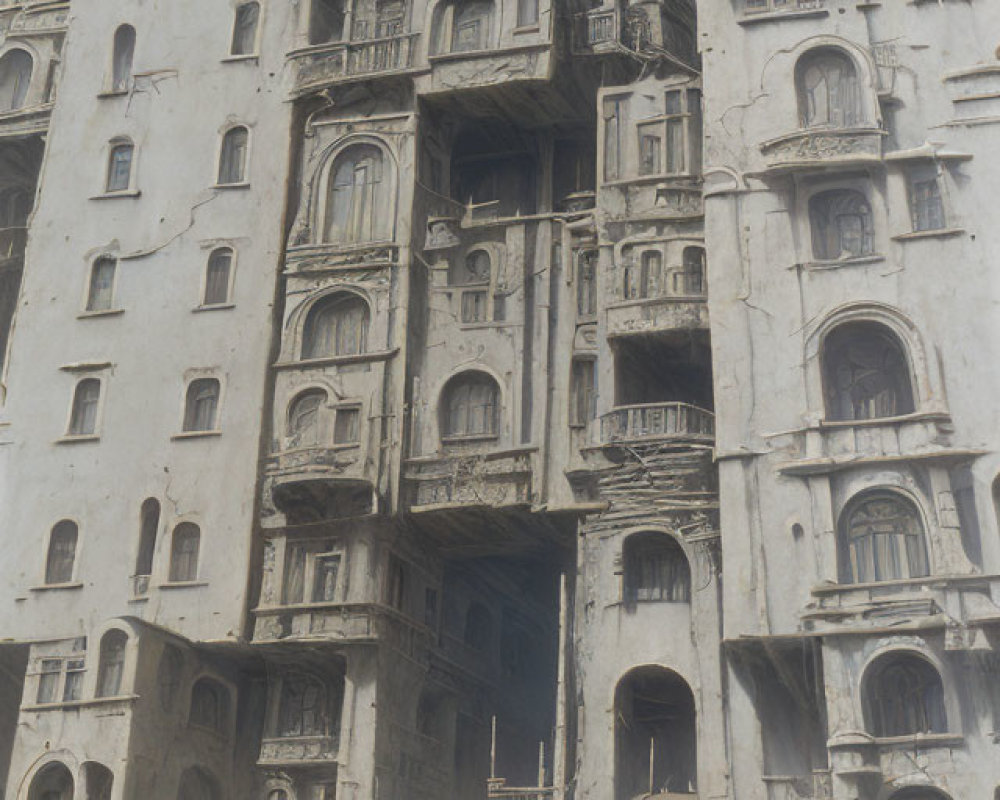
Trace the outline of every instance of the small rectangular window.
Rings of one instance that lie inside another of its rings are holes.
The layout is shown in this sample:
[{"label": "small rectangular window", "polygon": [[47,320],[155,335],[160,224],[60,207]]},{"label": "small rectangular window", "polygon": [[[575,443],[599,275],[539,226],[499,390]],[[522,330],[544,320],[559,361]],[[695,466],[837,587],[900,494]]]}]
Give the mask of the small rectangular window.
[{"label": "small rectangular window", "polygon": [[99,258],[93,265],[90,278],[86,308],[88,312],[112,310],[113,305],[113,293],[116,268],[116,260],[109,258]]},{"label": "small rectangular window", "polygon": [[293,604],[302,603],[305,595],[305,573],[307,550],[301,545],[291,545],[287,548],[285,563],[285,575],[283,597],[284,604]]},{"label": "small rectangular window", "polygon": [[939,177],[935,165],[915,170],[910,174],[910,204],[913,228],[914,232],[938,230],[946,227],[945,212]]},{"label": "small rectangular window", "polygon": [[522,27],[536,24],[538,21],[538,0],[518,0],[517,11],[517,26]]},{"label": "small rectangular window", "polygon": [[61,659],[42,659],[36,700],[38,704],[52,703],[57,702],[59,682],[61,674],[62,664]]},{"label": "small rectangular window", "polygon": [[386,590],[386,599],[388,604],[399,611],[405,610],[405,574],[406,570],[404,562],[398,557],[391,554],[388,561],[388,570]]},{"label": "small rectangular window", "polygon": [[255,52],[256,46],[257,28],[259,16],[259,4],[255,2],[247,2],[237,6],[235,18],[231,54],[235,56],[251,54]]},{"label": "small rectangular window", "polygon": [[334,431],[334,444],[347,444],[359,442],[360,408],[338,408],[336,412]]},{"label": "small rectangular window", "polygon": [[639,126],[640,174],[645,175],[659,174],[662,170],[661,155],[663,144],[660,125]]},{"label": "small rectangular window", "polygon": [[133,145],[125,143],[113,145],[110,153],[106,188],[106,192],[127,191],[130,187],[131,173],[134,150]]},{"label": "small rectangular window", "polygon": [[622,133],[625,127],[624,113],[625,103],[624,98],[605,98],[603,105],[604,133],[604,180],[616,180],[622,177],[623,171]]},{"label": "small rectangular window", "polygon": [[331,602],[336,600],[337,583],[341,562],[341,556],[337,554],[318,555],[315,560],[314,566],[312,602]]}]

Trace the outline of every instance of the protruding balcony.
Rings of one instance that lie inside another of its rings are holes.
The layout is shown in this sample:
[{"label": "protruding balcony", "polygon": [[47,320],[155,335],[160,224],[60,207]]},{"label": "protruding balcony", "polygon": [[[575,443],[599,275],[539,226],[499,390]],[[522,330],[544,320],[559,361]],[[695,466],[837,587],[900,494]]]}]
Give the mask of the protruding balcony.
[{"label": "protruding balcony", "polygon": [[882,141],[887,134],[884,130],[868,127],[846,127],[842,128],[822,128],[801,130],[761,143],[760,148],[770,172],[810,171],[819,168],[861,166],[880,162],[882,158]]},{"label": "protruding balcony", "polygon": [[504,506],[525,505],[532,502],[533,462],[538,455],[533,448],[482,453],[449,453],[445,455],[414,458],[405,461],[404,479],[408,489],[409,504],[415,509],[445,506]]},{"label": "protruding balcony", "polygon": [[667,438],[700,439],[710,440],[714,438],[714,413],[690,404],[677,402],[628,405],[619,407],[601,417],[601,441],[606,444]]},{"label": "protruding balcony", "polygon": [[418,33],[408,32],[377,38],[358,41],[345,41],[313,46],[292,52],[289,56],[296,68],[296,93],[304,93],[337,83],[368,78],[384,74],[390,75],[405,72],[413,66],[413,56]]}]

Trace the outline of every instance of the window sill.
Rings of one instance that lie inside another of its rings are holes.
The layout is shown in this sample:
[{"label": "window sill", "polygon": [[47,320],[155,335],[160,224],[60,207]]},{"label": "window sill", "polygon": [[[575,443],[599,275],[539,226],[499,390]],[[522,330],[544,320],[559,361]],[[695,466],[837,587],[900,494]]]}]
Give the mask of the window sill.
[{"label": "window sill", "polygon": [[818,421],[817,425],[818,429],[847,429],[861,427],[871,427],[895,425],[928,421],[950,421],[950,416],[942,411],[919,411],[908,414],[855,420],[829,420],[823,419]]},{"label": "window sill", "polygon": [[514,28],[511,32],[515,36],[524,34],[539,33],[541,30],[540,24],[536,22]]},{"label": "window sill", "polygon": [[135,596],[131,597],[126,601],[130,604],[139,604],[148,602],[150,598],[148,594],[147,595]]},{"label": "window sill", "polygon": [[183,440],[216,437],[221,436],[222,431],[217,429],[216,430],[204,431],[186,431],[172,435],[170,440]]},{"label": "window sill", "polygon": [[238,190],[246,190],[250,188],[250,182],[244,181],[245,182],[229,183],[219,183],[213,184],[210,188],[217,190],[223,190],[227,191]]},{"label": "window sill", "polygon": [[807,269],[814,270],[835,269],[843,267],[849,267],[873,264],[885,261],[885,256],[881,254],[873,254],[869,255],[839,259],[821,260],[803,262],[801,266]]},{"label": "window sill", "polygon": [[23,706],[21,710],[33,712],[66,709],[75,709],[126,702],[130,703],[139,699],[139,695],[133,694],[119,695],[108,697],[95,698],[87,700],[67,701],[61,701],[52,703],[34,704]]},{"label": "window sill", "polygon": [[100,99],[114,98],[119,97],[126,96],[130,93],[128,89],[113,89],[100,92],[96,95]]},{"label": "window sill", "polygon": [[486,434],[450,435],[442,436],[441,440],[443,444],[458,444],[472,442],[491,442],[499,439],[499,434],[488,433]]},{"label": "window sill", "polygon": [[942,228],[936,229],[908,232],[890,237],[895,241],[907,241],[937,238],[949,238],[961,235],[967,232],[962,228]]},{"label": "window sill", "polygon": [[220,59],[220,63],[253,63],[255,64],[259,62],[259,53],[252,53],[250,54],[231,54]]},{"label": "window sill", "polygon": [[141,196],[141,191],[137,189],[129,189],[125,190],[107,192],[97,195],[91,196],[89,200],[108,200],[124,198],[135,198]]},{"label": "window sill", "polygon": [[788,20],[808,19],[829,16],[829,10],[824,8],[811,9],[776,11],[753,13],[746,13],[737,23],[744,26],[761,23]]},{"label": "window sill", "polygon": [[344,364],[362,363],[369,361],[387,361],[398,353],[398,347],[390,350],[367,352],[355,354],[303,359],[295,361],[275,362],[272,366],[276,369],[303,369],[315,367],[332,366]]},{"label": "window sill", "polygon": [[210,311],[217,311],[234,309],[236,306],[232,303],[221,303],[219,304],[214,304],[200,305],[192,308],[192,313],[198,313]]},{"label": "window sill", "polygon": [[209,585],[209,582],[204,580],[195,580],[193,581],[169,581],[159,584],[158,588],[161,590],[177,590],[184,589],[205,587]]},{"label": "window sill", "polygon": [[36,592],[65,591],[82,589],[85,583],[77,581],[77,582],[62,583],[56,584],[46,584],[30,587],[29,591]]},{"label": "window sill", "polygon": [[86,319],[106,317],[118,316],[124,313],[125,309],[121,308],[116,309],[97,310],[89,311],[85,311],[81,312],[77,315],[77,319]]},{"label": "window sill", "polygon": [[101,437],[97,434],[72,435],[68,434],[57,439],[54,443],[63,445],[72,444],[77,444],[94,442],[98,442]]},{"label": "window sill", "polygon": [[891,748],[896,747],[942,747],[960,745],[965,741],[963,735],[951,733],[927,733],[900,736],[884,737],[874,737],[874,743],[879,747]]}]

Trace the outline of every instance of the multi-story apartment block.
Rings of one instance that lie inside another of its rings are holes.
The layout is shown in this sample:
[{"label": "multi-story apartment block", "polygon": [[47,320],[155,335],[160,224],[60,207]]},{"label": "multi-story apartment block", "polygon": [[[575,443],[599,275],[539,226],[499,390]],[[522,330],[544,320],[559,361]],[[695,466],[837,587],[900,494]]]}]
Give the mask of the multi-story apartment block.
[{"label": "multi-story apartment block", "polygon": [[13,800],[480,800],[719,800],[969,800],[1000,796],[1000,578],[998,372],[987,355],[1000,296],[988,270],[1000,102],[1000,11],[987,0],[607,0],[176,0],[38,0],[0,3],[0,536],[0,796]]}]

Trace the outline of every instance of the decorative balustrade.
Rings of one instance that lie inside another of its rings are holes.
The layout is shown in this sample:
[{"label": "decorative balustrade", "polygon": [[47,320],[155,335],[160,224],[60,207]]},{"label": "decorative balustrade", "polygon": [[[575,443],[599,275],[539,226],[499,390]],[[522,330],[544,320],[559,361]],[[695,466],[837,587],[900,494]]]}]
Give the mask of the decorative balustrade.
[{"label": "decorative balustrade", "polygon": [[339,42],[318,48],[313,47],[291,54],[298,66],[297,86],[301,89],[319,84],[337,82],[382,72],[394,72],[409,69],[412,65],[415,42],[418,33],[405,33],[380,38],[358,41]]},{"label": "decorative balustrade", "polygon": [[601,417],[601,441],[605,443],[642,439],[668,437],[714,437],[714,413],[686,403],[670,402],[665,403],[641,404],[619,407]]},{"label": "decorative balustrade", "polygon": [[336,759],[339,748],[339,736],[309,735],[303,736],[266,738],[262,740],[258,764],[281,764],[320,761],[331,761]]},{"label": "decorative balustrade", "polygon": [[748,15],[768,13],[821,10],[825,5],[825,0],[746,0],[744,12]]}]

